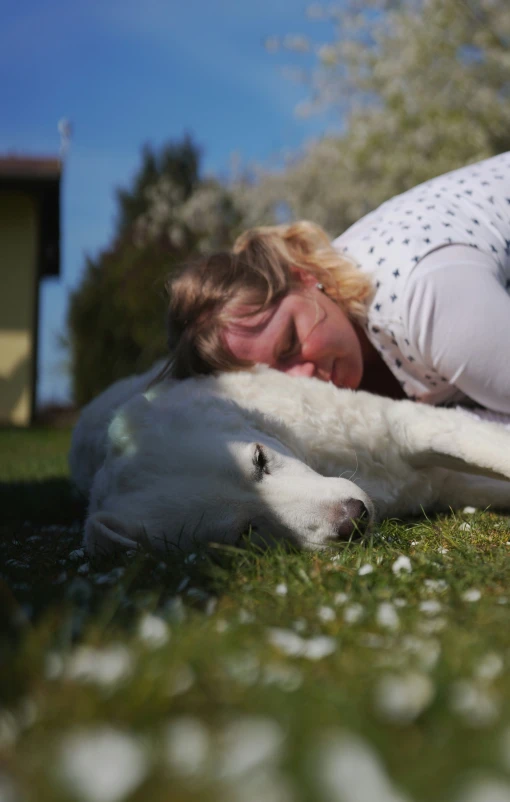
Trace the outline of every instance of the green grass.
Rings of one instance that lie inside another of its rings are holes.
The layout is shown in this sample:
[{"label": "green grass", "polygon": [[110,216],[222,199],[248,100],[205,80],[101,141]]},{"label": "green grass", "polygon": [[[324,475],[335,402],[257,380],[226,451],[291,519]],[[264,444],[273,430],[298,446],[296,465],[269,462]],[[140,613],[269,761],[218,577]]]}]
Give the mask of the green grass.
[{"label": "green grass", "polygon": [[[79,552],[84,506],[68,484],[66,460],[69,431],[0,431],[0,498],[2,505],[0,544],[0,799],[49,800],[118,800],[203,802],[398,802],[500,802],[510,798],[510,602],[510,520],[490,512],[462,513],[410,522],[386,521],[371,541],[320,554],[216,548],[189,556],[182,554],[126,556],[114,563],[91,563]],[[395,573],[393,566],[401,554],[410,558],[412,570]]]}]

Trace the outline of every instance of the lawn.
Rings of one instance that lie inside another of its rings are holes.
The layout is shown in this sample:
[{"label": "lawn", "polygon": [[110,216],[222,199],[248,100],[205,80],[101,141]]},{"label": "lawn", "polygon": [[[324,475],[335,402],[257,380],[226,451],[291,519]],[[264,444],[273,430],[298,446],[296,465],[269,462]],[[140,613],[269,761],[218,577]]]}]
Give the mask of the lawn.
[{"label": "lawn", "polygon": [[480,802],[510,801],[510,520],[504,516],[470,509],[453,514],[408,522],[386,521],[365,544],[351,544],[321,555],[216,548],[191,554],[132,554],[109,564],[90,562],[80,547],[84,505],[68,485],[66,457],[69,431],[0,431],[0,488],[2,511],[0,546],[0,800],[103,802],[134,800],[147,802]]}]

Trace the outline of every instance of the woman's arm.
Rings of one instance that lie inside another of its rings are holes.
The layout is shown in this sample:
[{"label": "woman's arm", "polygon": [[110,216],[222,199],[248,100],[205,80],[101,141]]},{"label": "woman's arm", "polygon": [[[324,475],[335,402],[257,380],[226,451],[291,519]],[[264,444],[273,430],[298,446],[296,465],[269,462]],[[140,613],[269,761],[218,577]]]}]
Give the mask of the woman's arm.
[{"label": "woman's arm", "polygon": [[478,403],[492,410],[510,413],[510,298],[498,276],[498,267],[489,256],[466,246],[451,245],[429,254],[420,264],[410,279],[406,299],[408,336],[411,343],[420,354],[425,364],[433,368],[457,388]]}]

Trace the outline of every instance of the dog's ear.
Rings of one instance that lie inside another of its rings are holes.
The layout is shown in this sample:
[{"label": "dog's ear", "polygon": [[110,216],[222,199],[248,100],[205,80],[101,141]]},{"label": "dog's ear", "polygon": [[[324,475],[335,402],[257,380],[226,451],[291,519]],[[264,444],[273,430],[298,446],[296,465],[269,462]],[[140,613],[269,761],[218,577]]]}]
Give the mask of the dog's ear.
[{"label": "dog's ear", "polygon": [[93,514],[86,520],[84,538],[84,545],[88,553],[92,556],[108,555],[118,550],[136,549],[144,539],[143,525],[130,523],[110,513],[100,511]]}]

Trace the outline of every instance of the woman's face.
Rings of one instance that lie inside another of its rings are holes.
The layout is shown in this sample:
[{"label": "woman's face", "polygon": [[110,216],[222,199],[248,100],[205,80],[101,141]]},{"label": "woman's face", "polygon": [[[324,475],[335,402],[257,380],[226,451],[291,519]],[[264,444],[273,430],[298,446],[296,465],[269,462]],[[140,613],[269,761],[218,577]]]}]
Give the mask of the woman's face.
[{"label": "woman's face", "polygon": [[340,387],[355,389],[359,386],[363,372],[363,357],[360,341],[353,325],[339,306],[326,295],[314,286],[305,286],[290,292],[271,309],[246,317],[249,307],[240,308],[238,317],[225,332],[226,343],[235,357],[267,365],[290,375],[316,377]]}]

